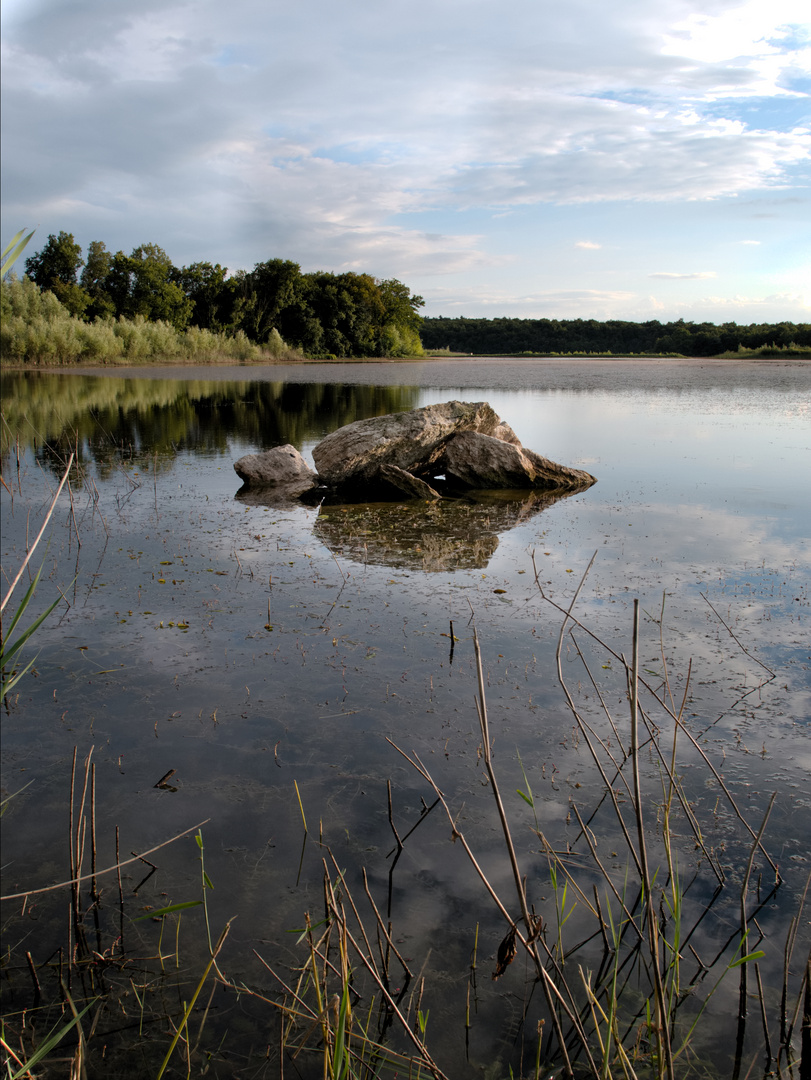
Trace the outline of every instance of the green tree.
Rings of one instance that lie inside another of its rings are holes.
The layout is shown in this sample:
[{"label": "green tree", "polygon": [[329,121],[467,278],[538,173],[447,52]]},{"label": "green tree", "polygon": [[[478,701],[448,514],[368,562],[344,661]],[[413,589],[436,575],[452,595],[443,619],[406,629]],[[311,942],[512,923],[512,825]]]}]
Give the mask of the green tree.
[{"label": "green tree", "polygon": [[256,264],[253,271],[244,277],[242,284],[244,302],[242,312],[242,327],[249,338],[260,343],[267,340],[272,329],[277,329],[285,340],[289,340],[284,328],[285,322],[289,322],[294,309],[302,305],[302,277],[299,263],[276,258]]},{"label": "green tree", "polygon": [[209,262],[198,262],[179,269],[173,268],[170,272],[170,280],[179,285],[185,295],[192,303],[191,324],[205,329],[220,330],[228,320],[232,305],[232,298],[226,283],[227,269],[218,264],[213,265]]},{"label": "green tree", "polygon": [[154,244],[143,244],[133,250],[129,257],[119,250],[112,258],[110,270],[105,283],[117,315],[133,318],[138,315],[150,321],[163,320],[179,330],[185,329],[189,322],[193,307],[192,301],[184,294],[183,290],[171,277],[173,267],[170,259],[163,249]]},{"label": "green tree", "polygon": [[297,343],[308,352],[323,353],[339,357],[378,355],[379,336],[385,311],[379,291],[372,276],[349,272],[339,275],[328,272],[316,272],[305,275],[307,288],[306,299],[308,319],[314,320],[320,325],[321,331],[318,348],[314,348],[312,340],[304,341],[288,330],[286,339]]},{"label": "green tree", "polygon": [[77,282],[78,271],[84,264],[81,254],[81,245],[76,243],[72,234],[60,231],[58,237],[50,234],[43,249],[26,260],[26,274],[41,288],[53,292],[70,313],[77,316],[82,316],[90,303],[90,298]]},{"label": "green tree", "polygon": [[115,309],[113,302],[107,290],[107,280],[112,264],[112,254],[107,250],[104,241],[91,241],[88,247],[87,257],[80,279],[80,284],[90,298],[90,302],[87,312],[88,317],[104,316],[113,314]]},{"label": "green tree", "polygon": [[376,282],[385,309],[384,322],[379,339],[379,354],[385,356],[422,356],[423,352],[419,334],[423,321],[418,310],[426,303],[421,296],[411,294],[410,289],[396,278]]},{"label": "green tree", "polygon": [[75,284],[79,268],[84,265],[81,255],[81,246],[75,242],[72,234],[61,231],[57,237],[50,233],[43,249],[28,258],[25,264],[27,274],[40,288],[51,289],[54,283]]}]

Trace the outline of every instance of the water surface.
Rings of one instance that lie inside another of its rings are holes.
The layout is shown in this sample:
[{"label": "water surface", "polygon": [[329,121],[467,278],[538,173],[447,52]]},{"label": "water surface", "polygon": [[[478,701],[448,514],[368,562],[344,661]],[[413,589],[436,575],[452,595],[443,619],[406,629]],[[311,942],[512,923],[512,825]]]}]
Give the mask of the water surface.
[{"label": "water surface", "polygon": [[[554,656],[561,618],[540,591],[565,608],[594,552],[598,552],[575,611],[581,621],[618,651],[630,655],[632,600],[638,596],[643,614],[642,662],[654,682],[664,678],[659,621],[675,697],[693,666],[685,717],[695,737],[757,828],[772,792],[779,792],[764,839],[785,881],[758,918],[770,944],[763,968],[778,973],[784,936],[809,870],[809,525],[808,494],[810,367],[801,363],[451,361],[428,363],[3,375],[3,570],[16,571],[71,448],[81,462],[33,565],[44,563],[39,610],[62,589],[65,599],[36,636],[37,665],[3,710],[3,797],[33,780],[3,817],[4,894],[67,877],[65,842],[70,756],[94,748],[100,860],[112,863],[115,826],[127,850],[142,850],[204,819],[213,922],[236,916],[226,966],[247,980],[267,980],[251,953],[258,944],[281,963],[290,962],[304,911],[318,909],[324,838],[356,884],[363,865],[384,904],[393,840],[387,812],[387,779],[402,833],[417,821],[431,790],[386,739],[421,757],[451,800],[495,882],[509,892],[509,873],[480,762],[471,635],[475,625],[482,645],[496,760],[540,911],[551,902],[547,864],[538,854],[532,811],[514,792],[530,781],[545,834],[561,849],[578,841],[571,800],[591,812],[601,787],[558,685]],[[487,400],[531,449],[598,476],[594,488],[540,508],[466,507],[462,521],[401,506],[315,508],[241,497],[232,462],[243,454],[291,441],[308,457],[316,441],[345,422],[449,399]],[[520,1053],[514,1021],[526,993],[522,972],[491,984],[488,958],[467,1066],[462,1021],[470,949],[480,926],[480,956],[492,958],[504,927],[436,811],[410,840],[397,868],[392,912],[403,946],[427,975],[435,1025],[447,1028],[446,1064],[454,1077]],[[686,789],[715,831],[711,839],[739,881],[750,849],[694,748],[684,740],[678,758]],[[173,847],[137,900],[155,906],[195,896],[197,848],[187,839]],[[610,710],[627,722],[622,665],[590,646],[591,669]],[[732,902],[703,923],[693,940],[699,953],[724,938],[737,916]],[[563,665],[586,713],[596,698],[568,642]],[[58,947],[61,932],[44,901],[37,948]],[[268,1039],[246,1022],[240,1052],[250,1060]],[[615,825],[599,815],[594,825],[610,853]],[[654,817],[658,765],[646,765]],[[301,863],[302,821],[294,780],[310,827]],[[707,884],[698,876],[691,898],[699,906]],[[154,786],[171,769],[170,787]]]}]

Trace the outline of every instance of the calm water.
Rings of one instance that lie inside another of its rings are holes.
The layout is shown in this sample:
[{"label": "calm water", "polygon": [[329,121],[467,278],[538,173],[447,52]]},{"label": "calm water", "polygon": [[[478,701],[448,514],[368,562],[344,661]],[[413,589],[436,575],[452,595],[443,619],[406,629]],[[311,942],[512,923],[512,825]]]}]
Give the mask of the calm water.
[{"label": "calm water", "polygon": [[[242,369],[142,370],[112,375],[36,373],[3,375],[2,565],[11,577],[36,532],[67,451],[78,448],[81,472],[61,499],[35,566],[44,563],[38,611],[62,589],[65,599],[36,636],[37,665],[3,710],[3,797],[30,783],[3,818],[3,894],[65,878],[70,756],[94,748],[100,864],[113,863],[116,825],[124,852],[144,850],[203,820],[213,924],[237,915],[223,966],[230,976],[272,990],[251,950],[280,965],[293,963],[304,911],[321,911],[322,837],[361,894],[361,866],[384,907],[393,839],[387,816],[387,780],[400,833],[416,822],[432,791],[386,739],[419,756],[444,790],[494,880],[509,897],[509,872],[479,761],[471,633],[475,624],[482,644],[497,769],[538,907],[549,921],[550,887],[530,808],[513,792],[530,782],[542,831],[559,850],[579,840],[571,803],[590,814],[599,803],[599,779],[557,683],[554,654],[561,618],[539,591],[566,607],[593,553],[598,553],[575,610],[579,619],[617,651],[630,655],[632,598],[643,610],[642,665],[657,686],[663,678],[659,618],[675,696],[681,697],[692,659],[686,723],[757,830],[772,791],[779,792],[764,841],[784,880],[759,913],[770,1001],[778,996],[785,933],[811,868],[811,743],[809,739],[809,493],[811,364],[466,361],[423,364],[323,365]],[[488,400],[529,448],[598,476],[594,488],[547,506],[499,503],[428,511],[421,507],[306,508],[241,495],[232,462],[245,453],[292,441],[307,457],[318,440],[345,422],[450,399]],[[436,809],[409,840],[394,877],[391,911],[401,948],[426,975],[425,997],[451,1076],[475,1075],[496,1061],[518,1067],[528,974],[517,969],[495,984],[488,976],[504,927]],[[680,775],[738,892],[750,845],[694,748],[685,739],[678,750]],[[159,868],[127,911],[195,898],[199,872],[195,844],[188,838],[153,856]],[[25,937],[40,961],[61,943],[55,903],[44,899],[6,931],[11,948]],[[219,1006],[243,1060],[254,1060],[272,1037],[248,1008],[228,1001]],[[627,728],[624,675],[617,660],[589,645],[590,669],[613,716]],[[717,904],[691,940],[699,955],[719,951],[735,927],[737,895]],[[481,975],[466,1064],[464,1013],[469,959],[478,925]],[[562,665],[579,704],[589,716],[596,696],[569,640]],[[591,825],[609,853],[617,826],[598,813]],[[662,790],[653,758],[646,763],[652,818]],[[717,999],[719,1023],[736,1008],[737,984]],[[794,966],[800,971],[810,943],[805,913]],[[699,873],[690,898],[700,908],[712,890]],[[304,851],[296,782],[310,829]],[[148,947],[152,923],[131,930]],[[154,787],[172,769],[170,788]],[[23,992],[7,979],[12,1002]]]}]

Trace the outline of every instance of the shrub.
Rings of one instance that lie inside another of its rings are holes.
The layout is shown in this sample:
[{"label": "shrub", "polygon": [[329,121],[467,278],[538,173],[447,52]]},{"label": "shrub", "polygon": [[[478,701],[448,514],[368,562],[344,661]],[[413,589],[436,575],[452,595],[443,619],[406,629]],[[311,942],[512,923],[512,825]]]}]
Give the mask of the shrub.
[{"label": "shrub", "polygon": [[189,362],[226,360],[245,361],[299,359],[299,355],[289,348],[276,329],[271,331],[267,344],[261,347],[251,342],[242,330],[232,337],[193,326],[180,332],[165,320],[150,321],[140,314],[132,318],[101,316],[88,323],[71,315],[52,292],[42,290],[29,278],[15,279],[3,282],[1,298],[2,327],[0,331],[0,354],[5,361],[21,364],[44,364],[157,362],[174,358]]}]

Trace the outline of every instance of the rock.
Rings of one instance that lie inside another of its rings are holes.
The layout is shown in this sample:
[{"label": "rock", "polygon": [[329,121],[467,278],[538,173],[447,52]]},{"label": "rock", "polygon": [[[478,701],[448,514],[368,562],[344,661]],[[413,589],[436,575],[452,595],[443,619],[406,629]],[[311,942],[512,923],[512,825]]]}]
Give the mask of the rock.
[{"label": "rock", "polygon": [[425,500],[435,500],[441,498],[440,494],[427,483],[405,470],[393,465],[382,465],[378,474],[381,479],[390,483],[394,488],[410,497]]},{"label": "rock", "polygon": [[234,470],[248,488],[275,488],[275,494],[290,498],[294,498],[319,485],[319,477],[307,464],[297,449],[289,443],[258,454],[244,456],[234,463]]},{"label": "rock", "polygon": [[499,428],[501,420],[486,402],[470,403],[452,401],[413,410],[354,422],[330,434],[313,449],[313,458],[319,474],[326,484],[361,489],[365,486],[373,486],[378,482],[381,466],[392,465],[411,473],[426,470],[440,457],[446,441],[453,435],[463,431],[476,431],[491,435]]},{"label": "rock", "polygon": [[351,497],[362,496],[370,501],[390,497],[397,491],[422,499],[439,497],[433,477],[445,474],[445,486],[483,489],[516,488],[568,491],[583,489],[594,483],[596,479],[584,471],[561,466],[524,448],[510,426],[501,420],[487,402],[451,402],[351,423],[328,436],[313,449],[313,458],[323,482]]},{"label": "rock", "polygon": [[523,488],[566,491],[588,487],[595,482],[594,477],[583,471],[556,464],[521,446],[518,440],[508,442],[496,437],[470,431],[455,435],[446,443],[441,463],[449,484],[478,489]]},{"label": "rock", "polygon": [[521,443],[514,431],[506,422],[501,421],[497,426],[495,430],[491,433],[493,437],[507,443],[520,447]]},{"label": "rock", "polygon": [[312,451],[318,474],[311,470],[294,446],[280,446],[259,455],[246,455],[233,466],[245,483],[242,495],[247,491],[272,492],[273,502],[293,498],[319,498],[326,493],[316,489],[326,484],[330,495],[345,501],[366,502],[400,500],[404,497],[432,501],[467,490],[528,489],[565,493],[587,488],[596,481],[589,473],[559,465],[523,447],[511,427],[501,420],[488,403],[452,401],[351,423],[327,436]]}]

